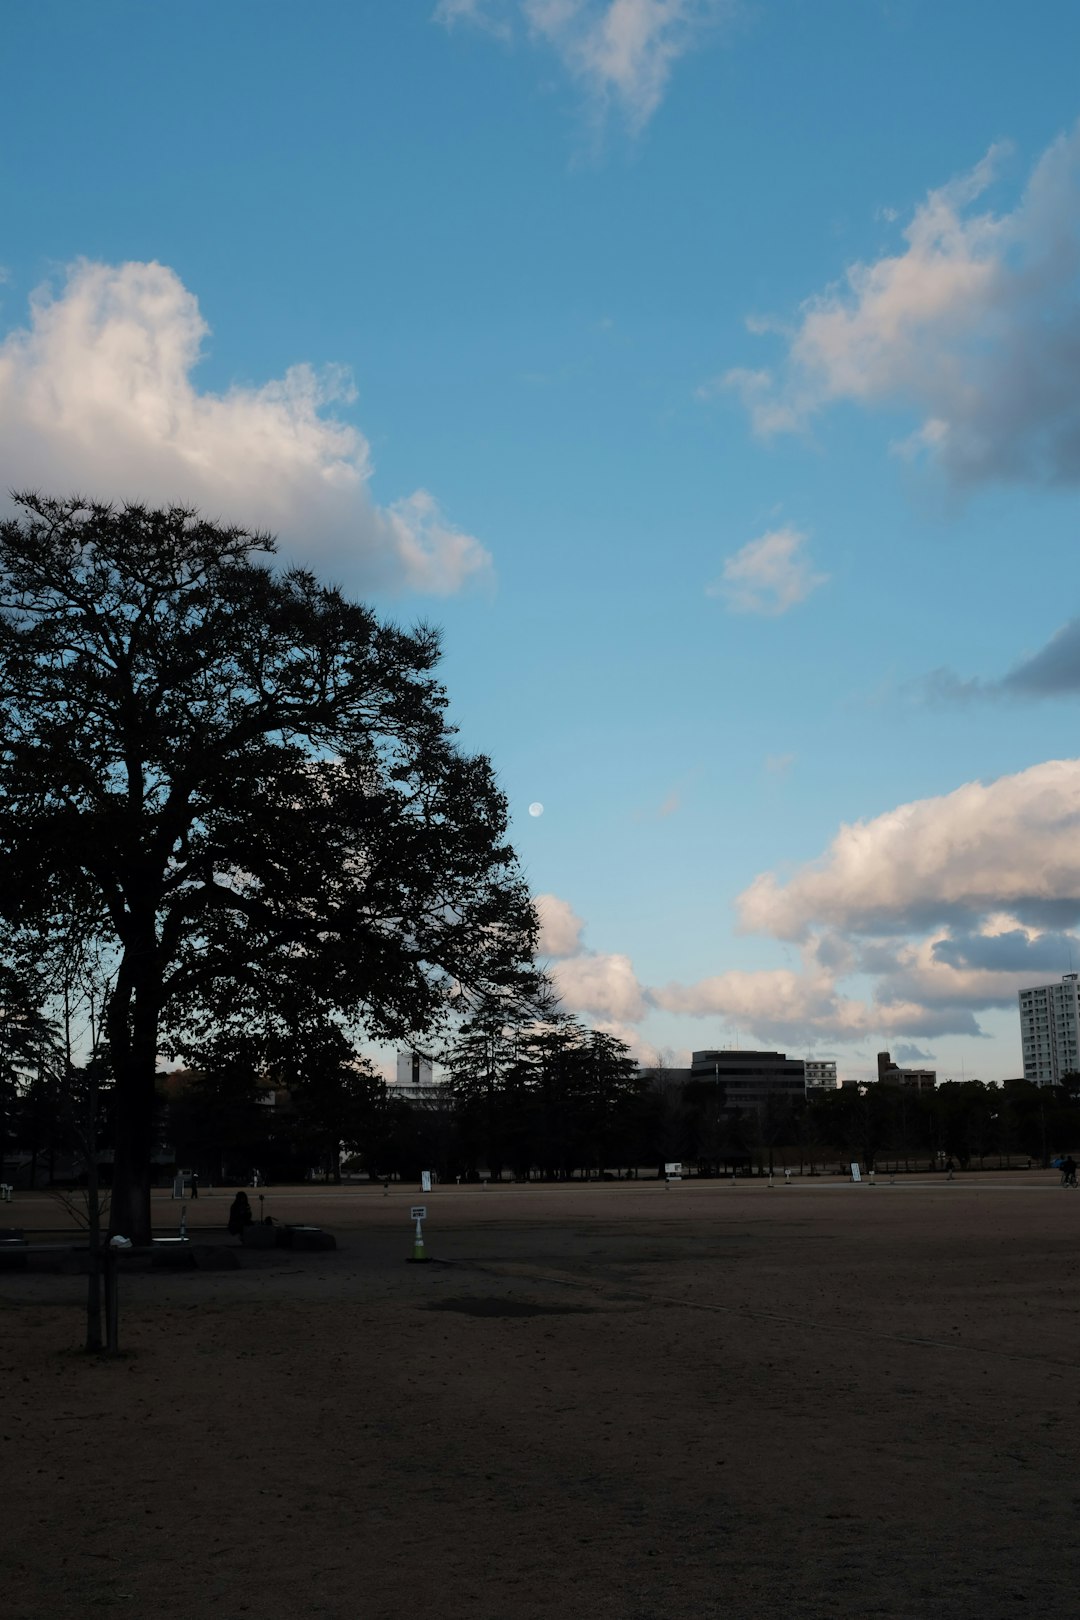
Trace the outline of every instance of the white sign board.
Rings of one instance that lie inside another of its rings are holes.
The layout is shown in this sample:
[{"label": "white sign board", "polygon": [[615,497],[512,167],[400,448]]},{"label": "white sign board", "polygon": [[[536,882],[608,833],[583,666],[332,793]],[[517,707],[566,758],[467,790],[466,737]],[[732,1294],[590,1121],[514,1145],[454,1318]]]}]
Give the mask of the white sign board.
[{"label": "white sign board", "polygon": [[432,1173],[429,1171],[423,1171],[421,1177],[421,1191],[429,1194],[432,1189]]},{"label": "white sign board", "polygon": [[681,1179],[682,1173],[682,1162],[673,1162],[671,1163],[666,1163],[664,1168],[665,1176],[669,1179]]},{"label": "white sign board", "polygon": [[415,1220],[422,1220],[426,1218],[427,1213],[426,1206],[412,1206],[410,1210],[410,1219]]},{"label": "white sign board", "polygon": [[855,1162],[850,1162],[851,1177],[853,1182],[861,1182],[861,1173],[859,1164]]}]

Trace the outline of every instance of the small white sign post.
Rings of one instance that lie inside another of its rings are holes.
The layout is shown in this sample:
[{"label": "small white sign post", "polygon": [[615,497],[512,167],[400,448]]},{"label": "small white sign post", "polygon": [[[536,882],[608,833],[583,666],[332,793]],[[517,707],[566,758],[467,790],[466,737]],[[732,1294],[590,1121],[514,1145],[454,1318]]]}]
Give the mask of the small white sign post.
[{"label": "small white sign post", "polygon": [[852,1161],[850,1164],[851,1178],[854,1183],[861,1183],[861,1173],[859,1163]]},{"label": "small white sign post", "polygon": [[410,1218],[415,1220],[415,1231],[413,1253],[410,1259],[414,1262],[425,1262],[427,1258],[424,1246],[421,1222],[426,1218],[427,1211],[424,1205],[411,1206],[410,1213]]},{"label": "small white sign post", "polygon": [[668,1182],[677,1181],[681,1181],[682,1177],[682,1162],[672,1162],[670,1163],[665,1163],[665,1177]]}]

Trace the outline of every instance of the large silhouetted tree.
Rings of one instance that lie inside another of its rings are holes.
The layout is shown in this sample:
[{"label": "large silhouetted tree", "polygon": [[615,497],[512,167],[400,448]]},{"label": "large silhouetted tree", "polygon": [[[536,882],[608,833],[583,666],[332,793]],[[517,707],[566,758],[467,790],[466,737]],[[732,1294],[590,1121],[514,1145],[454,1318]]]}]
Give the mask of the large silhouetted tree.
[{"label": "large silhouetted tree", "polygon": [[141,1241],[150,1237],[149,1188],[157,1056],[221,1022],[282,1029],[299,998],[309,1012],[352,1020],[376,1038],[405,1039],[476,999],[527,998],[533,990],[534,915],[506,835],[506,806],[486,758],[465,756],[454,745],[443,688],[433,676],[440,645],[434,629],[398,629],[303,571],[277,572],[259,556],[274,551],[269,538],[207,522],[185,509],[151,510],[25,495],[16,497],[18,516],[0,524],[0,907],[8,951],[43,955],[77,923],[115,950],[115,976],[105,1021],[116,1081],[116,1143],[111,1228]]}]

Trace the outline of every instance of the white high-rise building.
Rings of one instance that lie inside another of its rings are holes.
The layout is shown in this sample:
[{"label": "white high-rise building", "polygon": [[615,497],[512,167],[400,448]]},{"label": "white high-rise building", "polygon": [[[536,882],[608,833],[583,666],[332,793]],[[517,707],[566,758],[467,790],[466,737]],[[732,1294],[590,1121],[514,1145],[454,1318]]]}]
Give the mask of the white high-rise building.
[{"label": "white high-rise building", "polygon": [[1040,1085],[1059,1085],[1063,1074],[1080,1072],[1080,974],[1069,973],[1059,983],[1020,989],[1019,1002],[1024,1078]]},{"label": "white high-rise building", "polygon": [[837,1065],[835,1060],[821,1060],[805,1059],[804,1063],[806,1087],[808,1091],[812,1089],[835,1089],[837,1085]]}]

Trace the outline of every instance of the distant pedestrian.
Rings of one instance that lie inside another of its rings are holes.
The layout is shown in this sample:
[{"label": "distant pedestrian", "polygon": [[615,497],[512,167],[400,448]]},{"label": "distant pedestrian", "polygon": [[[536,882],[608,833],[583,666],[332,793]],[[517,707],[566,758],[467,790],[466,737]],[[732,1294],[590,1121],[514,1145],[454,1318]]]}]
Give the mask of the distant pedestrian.
[{"label": "distant pedestrian", "polygon": [[947,1175],[947,1180],[951,1182],[954,1178],[954,1164],[952,1158],[950,1157],[946,1159],[945,1168]]},{"label": "distant pedestrian", "polygon": [[1077,1165],[1071,1154],[1062,1161],[1062,1184],[1067,1187],[1077,1187]]},{"label": "distant pedestrian", "polygon": [[197,1171],[192,1171],[191,1176],[191,1194],[192,1200],[197,1200],[199,1195],[198,1187],[199,1179]]}]

